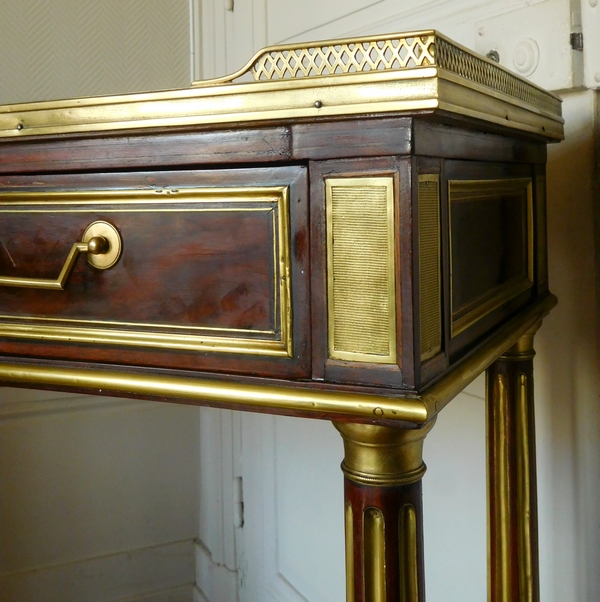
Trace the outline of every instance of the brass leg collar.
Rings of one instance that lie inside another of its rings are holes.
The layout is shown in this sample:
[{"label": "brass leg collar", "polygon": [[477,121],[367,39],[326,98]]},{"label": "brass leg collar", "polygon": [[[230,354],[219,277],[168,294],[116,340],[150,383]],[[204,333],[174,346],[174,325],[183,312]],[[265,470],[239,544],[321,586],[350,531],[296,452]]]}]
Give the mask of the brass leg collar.
[{"label": "brass leg collar", "polygon": [[434,419],[419,429],[410,429],[363,424],[345,423],[333,423],[344,439],[345,457],[341,468],[349,480],[362,484],[374,486],[393,486],[408,485],[419,481],[427,470],[422,458],[422,449],[424,439],[434,425]]},{"label": "brass leg collar", "polygon": [[516,343],[505,352],[499,359],[504,360],[520,361],[534,358],[535,354],[533,343],[534,337],[542,322],[540,321],[528,331],[518,339]]}]

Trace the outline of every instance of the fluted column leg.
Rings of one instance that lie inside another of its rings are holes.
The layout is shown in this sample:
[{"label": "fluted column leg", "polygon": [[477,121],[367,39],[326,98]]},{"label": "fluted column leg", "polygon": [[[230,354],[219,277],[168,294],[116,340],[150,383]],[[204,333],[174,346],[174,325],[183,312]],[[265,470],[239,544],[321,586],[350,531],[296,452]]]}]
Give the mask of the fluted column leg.
[{"label": "fluted column leg", "polygon": [[409,429],[347,423],[334,423],[344,439],[345,457],[342,466],[345,476],[345,501],[347,602],[421,602],[425,601],[424,584],[422,506],[421,479],[425,471],[422,455],[423,440],[433,425],[432,421],[421,429]]},{"label": "fluted column leg", "polygon": [[488,496],[488,559],[489,563],[488,596],[490,602],[539,602],[539,593],[535,435],[533,395],[533,338],[538,326],[520,338],[518,342],[496,361],[487,371]]}]

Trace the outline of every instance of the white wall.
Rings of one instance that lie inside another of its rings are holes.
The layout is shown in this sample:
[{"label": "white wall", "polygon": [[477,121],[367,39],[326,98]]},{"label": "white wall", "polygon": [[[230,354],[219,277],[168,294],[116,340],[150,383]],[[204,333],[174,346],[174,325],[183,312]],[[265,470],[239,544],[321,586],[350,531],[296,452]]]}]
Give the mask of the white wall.
[{"label": "white wall", "polygon": [[[0,602],[192,602],[195,577],[195,541],[198,531],[197,499],[199,451],[198,408],[46,393],[0,388]],[[191,78],[190,0],[1,0],[0,7],[0,103],[188,86]]]},{"label": "white wall", "polygon": [[190,10],[196,3],[192,0],[1,0],[0,5],[0,61],[2,77],[0,84],[0,104],[130,92],[188,86],[192,77],[190,55]]},{"label": "white wall", "polygon": [[599,265],[597,240],[594,236],[594,216],[600,202],[593,180],[595,162],[594,137],[598,137],[597,110],[597,93],[582,90],[563,93],[567,135],[565,141],[549,149],[548,180],[548,209],[550,284],[560,303],[547,319],[537,338],[536,376],[540,521],[540,552],[543,600],[553,602],[591,602],[600,600],[600,457],[600,365],[598,350],[599,303],[596,286]]},{"label": "white wall", "polygon": [[197,468],[198,448],[197,409],[183,406],[6,389],[0,389],[0,602],[114,602],[134,599],[146,602],[190,602],[194,580],[194,538],[197,531]]}]

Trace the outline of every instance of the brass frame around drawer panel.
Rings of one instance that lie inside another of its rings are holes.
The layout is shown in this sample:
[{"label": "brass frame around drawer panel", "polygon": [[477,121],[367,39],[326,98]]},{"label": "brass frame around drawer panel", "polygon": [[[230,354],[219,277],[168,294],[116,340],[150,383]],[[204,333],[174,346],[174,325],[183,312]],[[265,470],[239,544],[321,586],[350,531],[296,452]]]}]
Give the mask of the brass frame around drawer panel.
[{"label": "brass frame around drawer panel", "polygon": [[0,193],[0,216],[16,213],[50,213],[54,214],[98,212],[108,216],[130,212],[221,212],[262,211],[271,215],[273,234],[273,303],[275,328],[271,330],[194,326],[95,319],[75,319],[44,315],[7,315],[0,310],[0,337],[35,340],[107,345],[123,345],[136,347],[203,352],[233,353],[264,356],[293,357],[289,215],[289,188],[285,186],[225,188],[183,188],[159,190],[121,190],[10,192]]},{"label": "brass frame around drawer panel", "polygon": [[[517,178],[466,180],[449,180],[448,185],[448,201],[450,225],[450,288],[451,316],[451,336],[455,337],[505,304],[511,301],[534,286],[534,246],[532,181],[530,177]],[[452,217],[453,204],[466,201],[496,199],[506,194],[511,195],[521,195],[525,203],[525,249],[526,273],[506,281],[487,291],[464,307],[456,308],[453,304],[453,287],[454,283],[453,248]]]}]

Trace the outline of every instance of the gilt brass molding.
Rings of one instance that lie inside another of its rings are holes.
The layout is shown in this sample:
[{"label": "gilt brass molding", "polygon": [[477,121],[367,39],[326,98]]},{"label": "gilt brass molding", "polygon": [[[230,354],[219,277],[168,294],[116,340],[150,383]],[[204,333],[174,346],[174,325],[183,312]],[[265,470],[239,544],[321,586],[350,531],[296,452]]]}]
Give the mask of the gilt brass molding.
[{"label": "gilt brass molding", "polygon": [[[492,383],[494,404],[492,409],[494,413],[493,420],[488,416],[488,422],[492,424],[488,428],[488,442],[491,436],[495,444],[487,453],[492,456],[495,469],[493,475],[488,470],[488,504],[493,504],[496,524],[494,532],[488,518],[488,564],[491,570],[488,575],[488,599],[500,602],[511,602],[511,533],[510,508],[511,494],[509,477],[510,471],[509,445],[510,437],[510,406],[508,377],[504,374],[496,374]],[[498,577],[495,582],[490,578],[492,573]],[[490,487],[494,478],[494,488]],[[488,466],[491,460],[488,456]]]},{"label": "gilt brass molding", "polygon": [[[360,115],[442,110],[537,134],[546,139],[564,138],[560,98],[484,57],[478,55],[432,30],[326,41],[307,44],[268,47],[261,51],[245,66],[234,74],[211,80],[195,82],[187,89],[0,106],[0,137],[17,138],[35,135],[134,129],[173,126],[212,126],[233,123],[237,125],[278,120],[288,121]],[[256,81],[247,84],[236,80],[250,73]]]},{"label": "gilt brass molding", "polygon": [[488,557],[492,569],[489,574],[488,583],[489,599],[495,602],[511,602],[516,597],[524,602],[534,602],[539,599],[539,587],[537,571],[536,499],[535,488],[535,457],[532,360],[533,356],[533,337],[539,326],[537,322],[519,338],[486,374],[487,405],[488,489]]},{"label": "gilt brass molding", "polygon": [[538,322],[518,339],[500,358],[501,360],[520,361],[532,359],[535,355],[534,344],[534,339],[535,335],[541,326],[541,322]]},{"label": "gilt brass molding", "polygon": [[87,389],[108,394],[178,400],[193,404],[204,405],[236,404],[252,409],[263,409],[268,408],[297,411],[317,416],[327,414],[358,417],[366,421],[377,419],[382,415],[394,420],[418,424],[425,422],[427,415],[426,406],[418,399],[354,393],[345,391],[325,390],[303,387],[299,383],[294,385],[252,384],[213,379],[163,375],[154,373],[135,373],[123,371],[98,369],[94,370],[77,367],[67,368],[56,366],[38,366],[27,363],[0,363],[0,383],[25,386],[30,388],[49,387]]},{"label": "gilt brass molding", "polygon": [[[534,563],[533,559],[534,547],[532,536],[533,523],[532,514],[533,500],[531,482],[532,467],[530,461],[535,444],[530,437],[531,428],[529,416],[529,406],[532,402],[528,395],[529,377],[526,373],[519,373],[518,377],[516,401],[516,424],[517,474],[518,492],[517,497],[518,505],[517,538],[520,561],[519,566],[519,581],[521,588],[523,602],[534,602]],[[528,338],[526,334],[523,338]]]},{"label": "gilt brass molding", "polygon": [[[194,404],[236,404],[258,409],[268,408],[297,411],[318,416],[325,414],[356,417],[365,421],[384,420],[419,426],[429,421],[494,361],[545,316],[556,303],[556,297],[549,295],[546,299],[504,324],[487,343],[461,363],[448,375],[436,382],[421,394],[388,391],[387,395],[358,394],[341,391],[298,387],[231,383],[203,378],[165,376],[154,374],[137,374],[114,370],[90,370],[77,367],[37,366],[26,363],[0,363],[0,382],[33,388],[47,386],[53,387],[98,390],[118,395],[128,395],[178,399]],[[420,465],[413,468],[420,471]]]},{"label": "gilt brass molding", "polygon": [[418,544],[418,536],[417,513],[414,504],[404,504],[399,512],[398,532],[399,546],[400,602],[415,602],[419,600],[418,570],[417,562],[418,554],[417,550]]},{"label": "gilt brass molding", "polygon": [[374,486],[391,486],[408,485],[419,481],[427,470],[422,458],[423,441],[435,424],[435,417],[420,428],[412,429],[353,423],[334,422],[335,428],[341,433],[344,443],[345,454],[342,469],[346,477],[353,482]]},{"label": "gilt brass molding", "polygon": [[362,519],[363,524],[364,564],[364,599],[369,602],[387,602],[386,587],[386,522],[382,510],[374,507],[367,507],[364,512]]},{"label": "gilt brass molding", "polygon": [[541,321],[557,303],[557,298],[550,294],[532,307],[523,311],[517,316],[505,322],[477,352],[469,356],[448,375],[436,382],[423,392],[420,396],[427,408],[429,417],[438,413],[476,377],[489,367],[496,359],[518,342],[521,337],[537,326]]},{"label": "gilt brass molding", "polygon": [[355,602],[355,592],[354,545],[354,513],[352,505],[350,501],[346,499],[345,506],[345,554],[346,576],[346,602]]}]

